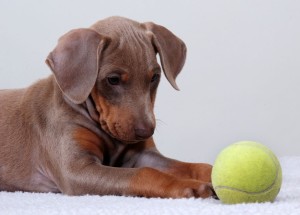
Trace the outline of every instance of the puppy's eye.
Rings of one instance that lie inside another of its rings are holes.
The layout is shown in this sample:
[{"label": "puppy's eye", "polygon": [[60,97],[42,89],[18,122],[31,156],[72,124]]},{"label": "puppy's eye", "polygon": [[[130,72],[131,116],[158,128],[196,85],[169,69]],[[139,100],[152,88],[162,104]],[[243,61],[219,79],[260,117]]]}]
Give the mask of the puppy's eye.
[{"label": "puppy's eye", "polygon": [[111,76],[107,77],[107,80],[110,85],[119,85],[121,80],[120,81],[120,77],[116,75]]},{"label": "puppy's eye", "polygon": [[151,81],[152,83],[156,81],[160,78],[160,74],[158,73],[156,73],[152,76]]}]

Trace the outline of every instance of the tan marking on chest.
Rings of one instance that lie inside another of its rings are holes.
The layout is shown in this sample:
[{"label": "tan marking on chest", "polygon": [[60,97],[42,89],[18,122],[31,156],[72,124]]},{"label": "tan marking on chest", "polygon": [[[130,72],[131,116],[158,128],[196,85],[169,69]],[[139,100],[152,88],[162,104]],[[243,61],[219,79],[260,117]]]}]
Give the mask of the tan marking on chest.
[{"label": "tan marking on chest", "polygon": [[94,155],[100,159],[101,160],[103,160],[103,153],[102,140],[95,134],[89,130],[85,128],[78,128],[80,129],[76,129],[73,135],[74,138],[79,145],[82,149],[82,150],[86,151],[90,154]]}]

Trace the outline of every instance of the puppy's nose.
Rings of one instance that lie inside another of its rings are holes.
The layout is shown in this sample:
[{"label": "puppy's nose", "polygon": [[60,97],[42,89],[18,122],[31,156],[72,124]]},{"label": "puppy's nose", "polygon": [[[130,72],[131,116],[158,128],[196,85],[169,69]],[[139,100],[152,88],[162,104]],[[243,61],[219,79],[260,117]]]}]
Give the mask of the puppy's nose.
[{"label": "puppy's nose", "polygon": [[133,130],[135,131],[135,135],[137,139],[146,139],[152,136],[154,132],[154,127],[152,126],[139,125]]}]

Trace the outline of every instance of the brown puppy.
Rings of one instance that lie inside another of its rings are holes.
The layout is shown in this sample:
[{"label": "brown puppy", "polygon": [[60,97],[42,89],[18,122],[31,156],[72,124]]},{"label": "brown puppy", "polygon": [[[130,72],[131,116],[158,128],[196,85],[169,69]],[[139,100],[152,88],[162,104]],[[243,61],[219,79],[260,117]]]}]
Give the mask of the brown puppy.
[{"label": "brown puppy", "polygon": [[25,89],[0,91],[0,191],[60,192],[70,195],[94,194],[101,195],[122,195],[177,198],[186,197],[208,197],[214,194],[210,184],[211,166],[207,164],[195,164],[181,162],[166,158],[157,151],[152,137],[155,127],[155,119],[153,111],[156,91],[161,75],[161,70],[155,55],[159,54],[164,73],[173,87],[177,89],[175,79],[185,63],[186,48],[183,42],[164,27],[151,23],[140,23],[120,17],[112,17],[96,23],[89,28],[72,30],[60,38],[57,46],[49,55],[46,61],[54,74]]}]

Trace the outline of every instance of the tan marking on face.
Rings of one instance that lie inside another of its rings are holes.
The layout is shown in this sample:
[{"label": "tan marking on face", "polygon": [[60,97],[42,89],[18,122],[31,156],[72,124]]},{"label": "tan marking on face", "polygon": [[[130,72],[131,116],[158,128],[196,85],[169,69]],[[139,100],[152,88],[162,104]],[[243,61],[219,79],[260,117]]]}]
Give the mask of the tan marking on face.
[{"label": "tan marking on face", "polygon": [[134,135],[132,131],[132,127],[134,127],[133,122],[133,120],[129,113],[128,107],[119,107],[110,103],[102,96],[97,94],[95,90],[93,90],[92,97],[96,104],[96,108],[99,113],[100,116],[99,121],[101,126],[103,130],[109,134],[114,138],[121,140],[128,141],[134,140]]}]

